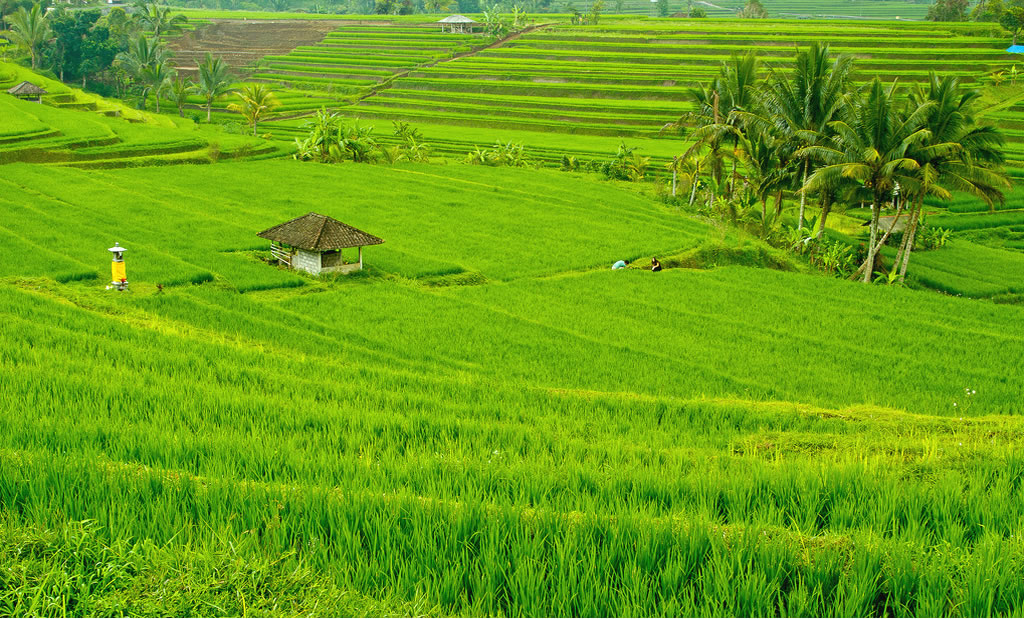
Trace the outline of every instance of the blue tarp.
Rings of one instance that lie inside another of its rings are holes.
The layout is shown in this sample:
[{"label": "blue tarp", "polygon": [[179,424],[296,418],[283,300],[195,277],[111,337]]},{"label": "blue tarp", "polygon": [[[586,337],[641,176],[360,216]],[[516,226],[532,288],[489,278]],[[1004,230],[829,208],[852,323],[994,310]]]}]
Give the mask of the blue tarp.
[{"label": "blue tarp", "polygon": [[1012,45],[1005,50],[1009,53],[1024,53],[1024,45]]}]

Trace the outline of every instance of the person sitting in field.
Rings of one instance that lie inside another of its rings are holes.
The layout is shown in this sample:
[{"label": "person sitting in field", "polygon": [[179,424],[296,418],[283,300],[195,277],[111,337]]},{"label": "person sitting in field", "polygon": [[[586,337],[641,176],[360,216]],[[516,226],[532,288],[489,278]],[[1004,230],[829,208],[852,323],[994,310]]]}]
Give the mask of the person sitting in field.
[{"label": "person sitting in field", "polygon": [[613,270],[626,268],[630,262],[627,260],[619,260],[612,265]]},{"label": "person sitting in field", "polygon": [[652,258],[651,270],[654,272],[660,271],[662,270],[662,266],[660,262],[658,261],[656,257]]}]

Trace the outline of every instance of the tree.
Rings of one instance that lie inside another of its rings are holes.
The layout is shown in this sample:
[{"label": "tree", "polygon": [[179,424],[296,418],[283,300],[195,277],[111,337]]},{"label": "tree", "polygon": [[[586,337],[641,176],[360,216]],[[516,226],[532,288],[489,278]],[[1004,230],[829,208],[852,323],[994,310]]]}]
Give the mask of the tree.
[{"label": "tree", "polygon": [[51,33],[48,21],[39,3],[35,3],[29,11],[22,7],[9,18],[12,34],[12,41],[26,49],[30,56],[32,69],[39,68],[43,47],[50,39]]},{"label": "tree", "polygon": [[94,25],[100,17],[100,12],[96,10],[70,12],[61,10],[49,18],[51,31],[54,36],[54,43],[52,49],[52,60],[60,80],[64,81],[66,77],[74,79],[78,77],[83,58],[83,47]]},{"label": "tree", "polygon": [[425,0],[424,5],[424,10],[428,13],[445,13],[450,12],[454,3],[453,0]]},{"label": "tree", "polygon": [[81,43],[81,57],[77,72],[82,81],[82,88],[86,88],[86,81],[88,77],[106,70],[110,68],[115,59],[119,49],[118,45],[111,39],[109,28],[97,25],[92,28]]},{"label": "tree", "polygon": [[707,18],[707,13],[705,9],[701,7],[695,7],[690,10],[689,15],[690,18]]},{"label": "tree", "polygon": [[1002,0],[981,0],[971,12],[971,20],[979,22],[998,22],[1000,18],[1005,11],[1005,7]]},{"label": "tree", "polygon": [[139,0],[135,5],[137,10],[136,17],[143,28],[150,31],[155,38],[180,31],[187,22],[187,16],[180,14],[175,15],[170,7],[162,6],[153,1]]},{"label": "tree", "polygon": [[32,3],[28,0],[0,0],[0,30],[6,30],[8,23],[6,18],[20,8],[31,6]]},{"label": "tree", "polygon": [[933,21],[954,22],[965,21],[967,16],[967,9],[969,4],[969,0],[936,0],[929,8],[926,19]]},{"label": "tree", "polygon": [[[755,52],[749,52],[743,56],[733,55],[730,60],[722,63],[719,76],[704,90],[689,90],[689,96],[698,106],[698,112],[689,116],[696,121],[697,127],[692,136],[696,141],[686,155],[692,154],[706,145],[714,154],[726,139],[734,145],[731,157],[733,161],[728,189],[729,197],[734,196],[736,185],[739,142],[742,138],[742,113],[750,111],[754,105],[759,77],[759,62]],[[721,182],[721,170],[713,167],[712,171],[717,184]]]},{"label": "tree", "polygon": [[188,97],[194,90],[195,86],[191,80],[180,75],[176,75],[170,86],[171,100],[175,103],[180,117],[184,117],[183,109]]},{"label": "tree", "polygon": [[[828,124],[837,119],[844,105],[853,61],[851,57],[843,55],[831,61],[829,46],[813,43],[806,51],[797,51],[793,71],[788,75],[779,73],[774,75],[759,99],[762,111],[759,117],[750,120],[761,125],[772,125],[790,145],[793,151],[822,142],[829,136]],[[797,226],[802,228],[805,216],[807,192],[801,191]],[[801,185],[806,185],[812,161],[805,157],[802,161]],[[823,212],[819,225],[819,238],[823,233],[827,212]]]},{"label": "tree", "polygon": [[659,17],[668,17],[669,13],[670,13],[669,0],[657,0],[656,4]]},{"label": "tree", "polygon": [[131,42],[127,50],[117,55],[117,61],[133,79],[143,86],[140,96],[141,106],[144,110],[148,94],[155,89],[157,97],[157,109],[159,113],[159,94],[168,85],[170,78],[170,69],[168,63],[170,54],[164,45],[155,39],[151,40],[143,34],[139,33]]},{"label": "tree", "polygon": [[812,158],[826,163],[812,174],[801,191],[817,191],[824,187],[835,185],[845,178],[857,181],[870,197],[872,212],[866,258],[861,268],[864,283],[870,282],[874,269],[876,254],[882,244],[878,242],[879,220],[881,210],[896,186],[910,186],[915,184],[913,179],[921,164],[908,155],[908,150],[928,139],[930,134],[923,126],[927,114],[933,104],[927,103],[902,113],[894,95],[895,84],[887,91],[876,77],[863,92],[857,94],[844,109],[843,119],[831,122],[830,127],[834,132],[827,144],[806,147],[797,154],[803,158]]},{"label": "tree", "polygon": [[281,104],[266,85],[259,83],[255,83],[243,86],[237,94],[242,103],[232,103],[227,106],[229,110],[241,113],[246,120],[253,128],[253,136],[257,134],[257,123],[266,117],[272,110]]},{"label": "tree", "polygon": [[1024,26],[1024,7],[1019,7],[1015,6],[1007,9],[999,19],[999,23],[1003,28],[1011,33],[1012,37],[1012,45],[1016,45],[1018,36]]},{"label": "tree", "polygon": [[199,73],[199,79],[196,86],[198,93],[206,99],[207,122],[211,121],[211,110],[213,101],[222,96],[235,91],[231,87],[232,77],[227,66],[220,57],[214,58],[208,51],[205,57],[198,67]]},{"label": "tree", "polygon": [[767,17],[767,12],[760,0],[747,0],[747,1],[743,9],[738,13],[738,17],[745,18],[749,18],[762,19]]},{"label": "tree", "polygon": [[[160,96],[171,84],[174,72],[165,59],[156,64],[144,68],[141,75],[143,83],[146,85],[147,89],[155,98],[156,112],[160,114]],[[143,101],[145,101],[146,95],[146,91],[143,92]]]},{"label": "tree", "polygon": [[599,21],[602,12],[604,8],[604,0],[594,0],[591,6],[590,13],[590,25],[597,25]]},{"label": "tree", "polygon": [[930,75],[926,90],[919,83],[909,93],[908,104],[912,109],[930,103],[923,127],[929,131],[928,139],[918,144],[914,144],[908,152],[920,165],[918,173],[906,190],[913,202],[903,240],[893,267],[893,274],[898,269],[900,283],[904,280],[915,238],[925,196],[932,195],[945,199],[950,198],[949,189],[960,190],[980,198],[992,208],[995,202],[1002,202],[1005,197],[1002,190],[1009,188],[1010,184],[1002,167],[1004,137],[995,127],[978,125],[974,113],[982,94],[976,89],[961,89],[957,79],[951,76],[939,78],[933,71]]}]

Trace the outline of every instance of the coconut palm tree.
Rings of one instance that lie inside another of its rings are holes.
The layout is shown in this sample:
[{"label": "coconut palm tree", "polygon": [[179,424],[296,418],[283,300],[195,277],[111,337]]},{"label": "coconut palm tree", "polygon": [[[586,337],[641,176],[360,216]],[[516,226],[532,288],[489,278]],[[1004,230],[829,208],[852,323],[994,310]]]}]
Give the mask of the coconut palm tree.
[{"label": "coconut palm tree", "polygon": [[279,101],[265,84],[258,83],[244,85],[237,94],[242,103],[232,103],[227,106],[229,110],[241,113],[246,120],[253,128],[253,136],[257,134],[257,123],[266,117],[272,110],[280,105]]},{"label": "coconut palm tree", "polygon": [[143,100],[144,102],[148,93],[154,95],[156,106],[156,112],[160,114],[160,98],[163,92],[172,86],[174,71],[166,61],[162,61],[154,65],[146,67],[142,70],[140,77],[146,87],[143,93]]},{"label": "coconut palm tree", "polygon": [[206,99],[207,122],[211,121],[211,110],[213,101],[219,97],[235,91],[231,86],[232,78],[227,66],[220,57],[214,58],[208,51],[203,61],[198,65],[199,75],[199,80],[197,84],[197,91]]},{"label": "coconut palm tree", "polygon": [[[853,58],[844,55],[831,60],[829,47],[815,42],[806,50],[797,52],[793,71],[790,75],[774,74],[760,96],[761,109],[760,118],[750,120],[764,124],[772,124],[777,132],[791,142],[793,148],[798,150],[808,146],[822,143],[829,135],[829,123],[838,118],[845,104]],[[803,227],[806,205],[806,192],[801,192],[797,227]],[[811,159],[803,158],[802,163],[801,185],[805,186],[812,163]],[[815,151],[802,150],[806,155]]]},{"label": "coconut palm tree", "polygon": [[[862,267],[864,282],[870,282],[877,252],[881,244],[877,244],[880,212],[897,183],[902,186],[914,186],[914,176],[920,168],[918,161],[908,155],[908,150],[927,141],[932,134],[922,126],[935,103],[928,102],[909,110],[902,110],[894,94],[895,84],[887,90],[876,78],[844,108],[843,119],[829,122],[829,129],[834,132],[826,144],[804,147],[796,156],[824,162],[823,166],[814,171],[802,188],[802,192],[816,192],[825,187],[836,186],[845,178],[856,180],[870,194],[872,213],[866,259]],[[934,154],[947,152],[956,147],[945,145],[934,145]]]},{"label": "coconut palm tree", "polygon": [[1003,190],[1011,186],[1002,165],[1004,158],[1002,147],[1005,140],[999,130],[990,126],[978,126],[973,112],[982,94],[974,89],[962,89],[957,78],[951,76],[939,77],[932,71],[926,87],[918,84],[910,92],[908,102],[911,108],[931,103],[923,125],[931,133],[925,142],[912,145],[908,154],[920,163],[920,169],[907,190],[913,202],[907,228],[893,268],[899,270],[899,282],[904,281],[925,196],[932,195],[945,199],[950,197],[949,189],[964,191],[981,199],[993,210],[995,202],[1004,202]]},{"label": "coconut palm tree", "polygon": [[[696,141],[687,153],[687,157],[706,146],[714,153],[718,153],[724,141],[732,142],[732,167],[729,188],[730,197],[734,192],[737,178],[738,149],[742,138],[743,120],[741,113],[751,111],[755,104],[759,69],[759,61],[754,51],[742,56],[733,55],[730,60],[722,63],[719,76],[703,89],[692,89],[688,92],[689,98],[698,106],[696,111],[680,119],[679,123],[690,121],[698,125],[691,137]],[[722,181],[720,168],[716,177],[716,182]]]},{"label": "coconut palm tree", "polygon": [[171,100],[175,103],[180,117],[184,117],[183,109],[188,97],[194,90],[194,85],[191,80],[180,75],[176,75],[170,86]]},{"label": "coconut palm tree", "polygon": [[141,98],[143,108],[148,95],[155,90],[157,98],[157,109],[159,113],[159,95],[170,83],[172,71],[168,63],[170,54],[166,47],[155,39],[150,39],[143,34],[140,34],[130,41],[128,49],[118,54],[116,60],[136,81],[143,85],[143,90]]},{"label": "coconut palm tree", "polygon": [[182,14],[173,15],[173,10],[169,7],[159,5],[155,2],[140,1],[135,4],[137,9],[136,16],[143,28],[152,32],[155,38],[181,31],[188,18]]},{"label": "coconut palm tree", "polygon": [[40,4],[36,2],[29,11],[22,8],[8,18],[14,42],[22,46],[29,52],[32,69],[38,69],[41,60],[43,46],[51,37],[49,24]]}]

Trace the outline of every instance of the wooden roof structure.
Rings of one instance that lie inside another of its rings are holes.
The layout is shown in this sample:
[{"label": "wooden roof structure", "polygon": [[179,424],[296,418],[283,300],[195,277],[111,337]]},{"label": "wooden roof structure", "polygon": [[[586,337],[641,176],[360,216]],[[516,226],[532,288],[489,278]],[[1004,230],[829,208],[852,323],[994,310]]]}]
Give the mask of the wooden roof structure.
[{"label": "wooden roof structure", "polygon": [[327,216],[311,212],[258,233],[259,237],[309,251],[318,252],[382,244],[384,240]]},{"label": "wooden roof structure", "polygon": [[24,81],[7,90],[7,93],[18,97],[39,97],[48,93],[47,91],[27,81]]}]

